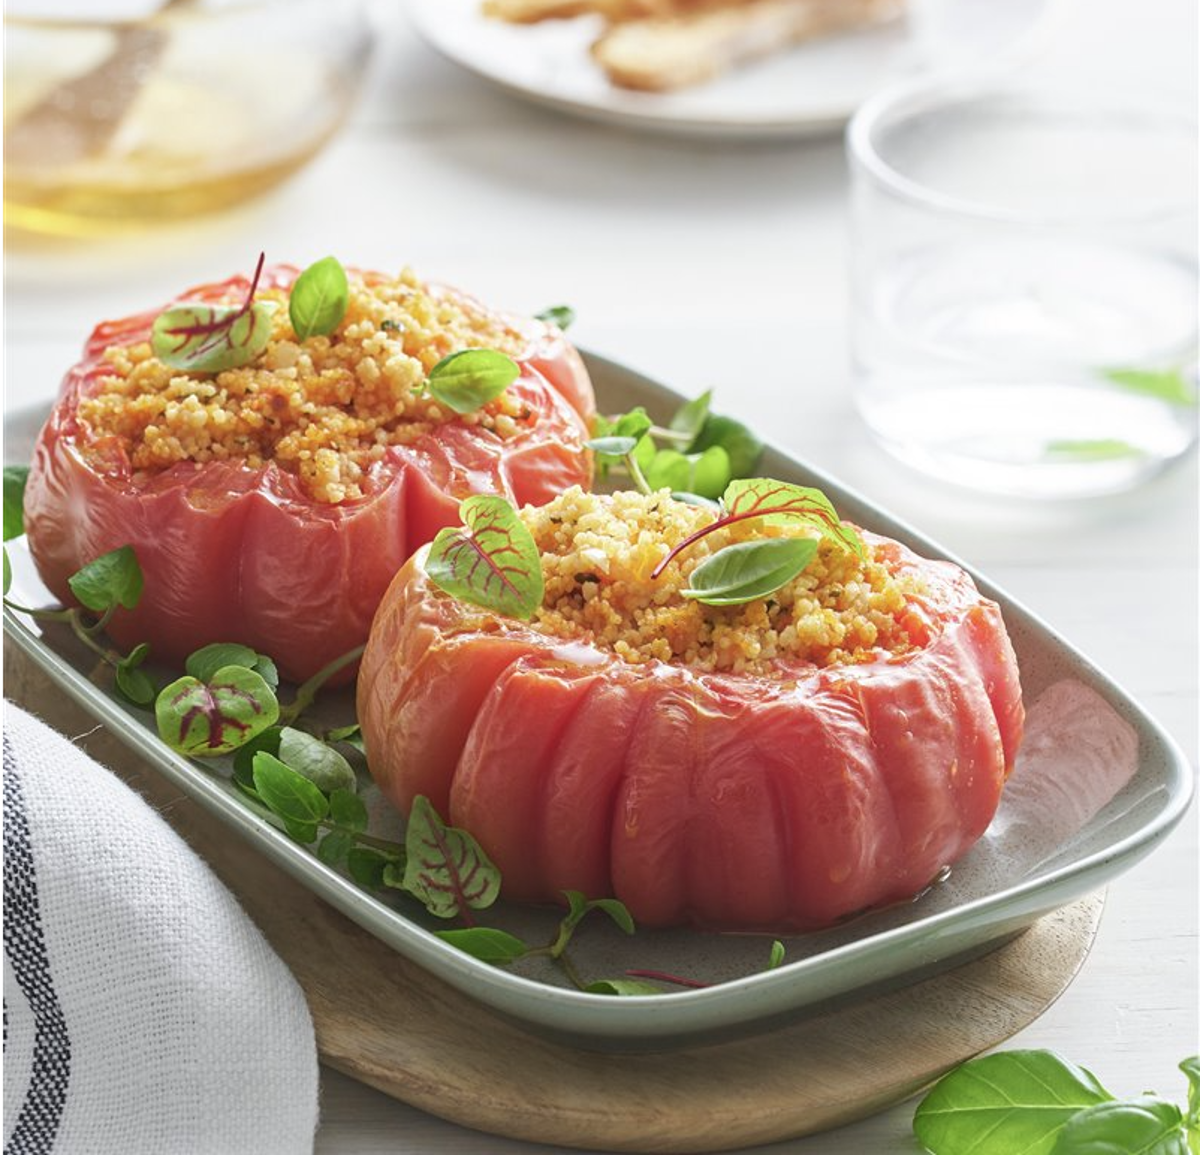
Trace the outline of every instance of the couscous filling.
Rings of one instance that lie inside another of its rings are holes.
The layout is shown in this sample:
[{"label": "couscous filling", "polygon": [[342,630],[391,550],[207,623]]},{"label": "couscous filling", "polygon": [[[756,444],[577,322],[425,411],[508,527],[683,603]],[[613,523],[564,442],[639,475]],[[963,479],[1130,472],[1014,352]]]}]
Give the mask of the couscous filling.
[{"label": "couscous filling", "polygon": [[587,641],[634,664],[657,660],[704,671],[761,674],[775,672],[783,662],[810,662],[822,667],[876,659],[882,651],[899,655],[916,645],[905,625],[910,595],[918,592],[914,578],[891,573],[868,543],[866,559],[823,539],[814,560],[795,578],[765,598],[727,607],[708,605],[680,596],[696,566],[725,546],[770,535],[817,533],[803,526],[764,526],[761,520],[742,521],[714,530],[671,561],[656,579],[650,574],[673,546],[715,518],[711,511],[674,501],[666,491],[649,495],[627,491],[608,496],[589,494],[575,487],[541,508],[524,508],[520,514],[541,551],[546,596],[531,621],[534,628],[551,636]]},{"label": "couscous filling", "polygon": [[[318,502],[335,503],[361,497],[365,473],[392,445],[409,444],[451,419],[485,427],[504,439],[515,435],[526,416],[519,401],[506,392],[476,412],[460,415],[432,400],[423,387],[430,369],[447,354],[469,347],[487,347],[515,357],[523,351],[528,340],[508,322],[466,298],[432,293],[407,269],[395,277],[351,275],[349,306],[335,334],[298,340],[289,319],[286,290],[261,288],[255,300],[277,302],[270,339],[262,355],[250,365],[210,374],[191,374],[169,367],[153,355],[149,341],[109,347],[102,356],[109,371],[99,378],[97,390],[79,404],[78,414],[93,440],[116,438],[136,475],[158,472],[181,462],[237,461],[256,469],[271,461],[299,478],[306,492]],[[245,294],[234,291],[226,303],[240,304]]]}]

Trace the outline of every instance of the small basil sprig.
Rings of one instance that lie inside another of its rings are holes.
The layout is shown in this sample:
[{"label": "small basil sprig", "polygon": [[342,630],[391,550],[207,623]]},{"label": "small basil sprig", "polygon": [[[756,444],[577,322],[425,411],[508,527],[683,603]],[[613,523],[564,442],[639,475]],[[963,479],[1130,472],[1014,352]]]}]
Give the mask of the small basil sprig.
[{"label": "small basil sprig", "polygon": [[[624,468],[640,491],[648,494],[667,487],[679,498],[695,504],[697,500],[710,501],[720,496],[732,479],[752,473],[762,452],[762,444],[743,424],[710,412],[712,390],[680,406],[666,427],[654,426],[641,407],[615,417],[597,416],[594,421],[593,438],[587,445],[597,453],[601,476],[606,476],[611,468]],[[634,435],[635,444],[629,446],[625,439]]]},{"label": "small basil sprig", "polygon": [[458,508],[463,527],[441,529],[434,540],[424,566],[428,576],[439,588],[453,596],[507,616],[529,620],[541,604],[544,592],[540,553],[532,536],[512,506],[502,496],[476,495],[464,500]]},{"label": "small basil sprig", "polygon": [[915,1135],[931,1155],[957,1155],[969,1151],[982,1155],[1098,1155],[1102,1152],[1141,1152],[1145,1155],[1185,1155],[1200,1148],[1200,1058],[1190,1057],[1179,1064],[1189,1081],[1188,1113],[1152,1095],[1117,1101],[1090,1072],[1046,1050],[1014,1050],[992,1054],[963,1063],[941,1079],[919,1104],[913,1121]]},{"label": "small basil sprig", "polygon": [[520,367],[511,359],[497,350],[473,348],[452,353],[438,362],[429,372],[427,382],[429,392],[435,400],[460,414],[474,412],[501,394],[520,376]]},{"label": "small basil sprig", "polygon": [[692,571],[688,588],[681,591],[683,597],[713,606],[732,606],[767,597],[800,574],[816,554],[818,545],[817,539],[783,537],[738,543],[717,551]]},{"label": "small basil sprig", "polygon": [[343,267],[335,257],[328,256],[308,266],[295,281],[289,295],[289,318],[296,336],[302,341],[314,336],[322,336],[332,334],[344,319],[348,306],[349,296],[348,278]]},{"label": "small basil sprig", "polygon": [[[68,625],[76,637],[114,671],[115,684],[119,693],[134,705],[147,707],[154,699],[158,688],[142,667],[149,654],[149,646],[140,643],[127,655],[103,644],[100,638],[112,617],[119,609],[135,609],[142,594],[143,578],[136,554],[131,546],[124,546],[93,559],[68,578],[68,585],[81,605],[77,607],[40,608],[17,605],[5,596],[4,602],[9,608],[44,622],[62,622]],[[23,501],[25,471],[13,469],[11,480],[6,469],[5,506],[5,532],[15,524],[13,506]],[[4,557],[4,592],[6,596],[12,579],[6,551]]]},{"label": "small basil sprig", "polygon": [[256,303],[254,299],[266,255],[261,253],[244,302],[238,307],[195,302],[181,302],[158,314],[151,328],[151,347],[155,356],[168,366],[190,372],[219,372],[249,364],[262,353],[271,336],[271,318],[276,306],[273,302]]}]

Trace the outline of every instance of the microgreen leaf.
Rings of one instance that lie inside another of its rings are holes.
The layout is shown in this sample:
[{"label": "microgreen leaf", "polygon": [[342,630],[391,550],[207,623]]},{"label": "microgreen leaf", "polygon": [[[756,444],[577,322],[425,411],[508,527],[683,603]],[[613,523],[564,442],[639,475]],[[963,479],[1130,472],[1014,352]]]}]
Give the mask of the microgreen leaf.
[{"label": "microgreen leaf", "polygon": [[461,414],[475,411],[504,392],[520,374],[520,367],[507,356],[494,350],[472,348],[453,353],[442,359],[430,370],[427,381],[430,394],[440,403]]},{"label": "microgreen leaf", "polygon": [[252,648],[236,643],[211,643],[190,654],[185,661],[185,673],[201,681],[206,681],[213,677],[217,671],[227,666],[239,666],[250,669],[254,668],[258,655]]},{"label": "microgreen leaf", "polygon": [[212,756],[231,752],[274,724],[278,717],[279,707],[274,693],[260,675],[243,667],[229,666],[218,671],[210,681],[202,682],[189,675],[176,680],[161,691],[154,704],[159,736],[174,750],[195,757]]},{"label": "microgreen leaf", "polygon": [[1176,1105],[1151,1096],[1143,1096],[1130,1101],[1104,1102],[1081,1109],[1067,1121],[1052,1149],[1053,1155],[1155,1155],[1189,1155],[1183,1125],[1183,1115]]},{"label": "microgreen leaf", "polygon": [[730,519],[760,516],[767,525],[798,523],[813,526],[826,538],[862,557],[866,553],[862,541],[851,527],[842,522],[829,499],[818,489],[779,482],[771,479],[739,479],[731,482],[722,498]]},{"label": "microgreen leaf", "polygon": [[914,1130],[921,1143],[934,1155],[954,1155],[969,1148],[981,1155],[1017,1150],[1024,1155],[1051,1155],[1066,1123],[1078,1110],[1113,1099],[1091,1073],[1045,1050],[1013,1050],[984,1056],[964,1063],[942,1078],[920,1103],[914,1118]]},{"label": "microgreen leaf", "polygon": [[353,835],[345,831],[335,830],[327,833],[321,838],[316,848],[316,852],[318,859],[327,865],[334,866],[338,865],[345,861],[350,851],[355,845]]},{"label": "microgreen leaf", "polygon": [[384,885],[383,879],[386,868],[395,861],[379,851],[368,847],[356,846],[348,852],[346,862],[347,869],[354,880],[359,886],[369,890],[381,890]]},{"label": "microgreen leaf", "polygon": [[783,943],[779,940],[774,940],[771,945],[769,957],[766,970],[771,970],[776,969],[784,963],[786,951]]},{"label": "microgreen leaf", "polygon": [[343,742],[350,745],[361,753],[365,753],[365,745],[361,732],[361,727],[356,723],[351,725],[330,729],[325,736],[329,742]]},{"label": "microgreen leaf", "polygon": [[403,888],[424,903],[431,914],[444,918],[460,915],[467,918],[468,908],[482,909],[491,905],[499,895],[501,880],[499,872],[476,841],[465,831],[445,825],[425,796],[419,794],[414,800],[408,819],[406,838],[407,861],[403,878]]},{"label": "microgreen leaf", "polygon": [[1193,406],[1197,403],[1198,395],[1194,379],[1189,379],[1183,369],[1149,370],[1126,368],[1111,368],[1102,371],[1102,375],[1110,382],[1129,391],[1157,398],[1176,405]]},{"label": "microgreen leaf", "polygon": [[4,466],[3,471],[3,540],[6,542],[24,533],[23,514],[24,494],[30,468],[21,466]]},{"label": "microgreen leaf", "polygon": [[353,770],[345,758],[331,747],[314,736],[301,730],[286,726],[281,729],[277,758],[310,781],[326,794],[339,790],[354,791],[357,787],[357,780]]},{"label": "microgreen leaf", "polygon": [[139,706],[147,706],[154,702],[158,692],[155,682],[141,667],[149,653],[149,646],[145,643],[139,643],[129,654],[117,661],[115,668],[115,680],[118,690],[133,704]]},{"label": "microgreen leaf", "polygon": [[11,564],[5,547],[2,552],[3,582],[3,594],[7,595],[11,587],[12,581],[12,573]]},{"label": "microgreen leaf", "polygon": [[712,393],[711,389],[687,402],[677,410],[670,420],[669,429],[689,437],[688,448],[696,440],[704,426],[709,415]]},{"label": "microgreen leaf", "polygon": [[583,893],[575,890],[563,890],[568,903],[568,912],[561,920],[555,941],[548,947],[551,958],[560,958],[564,953],[578,925],[591,910],[602,910],[627,934],[633,934],[635,930],[634,922],[627,908],[618,900],[613,898],[587,899]]},{"label": "microgreen leaf", "polygon": [[613,457],[623,457],[634,449],[637,444],[637,439],[632,437],[612,436],[605,436],[591,439],[584,444],[598,454]]},{"label": "microgreen leaf", "polygon": [[344,318],[348,306],[349,288],[346,272],[336,257],[328,256],[307,267],[294,282],[289,295],[289,318],[296,336],[302,341],[314,336],[322,336],[332,334]]},{"label": "microgreen leaf", "polygon": [[300,843],[310,843],[316,840],[319,824],[328,812],[328,802],[320,790],[306,778],[267,752],[261,750],[253,758],[253,778],[256,791],[263,804],[282,820],[289,836]]},{"label": "microgreen leaf", "polygon": [[653,984],[639,980],[618,978],[598,980],[588,984],[584,989],[587,993],[622,997],[656,995],[663,993],[662,988]]},{"label": "microgreen leaf", "polygon": [[625,905],[615,898],[601,898],[588,901],[588,908],[600,910],[607,914],[625,934],[631,935],[635,933],[635,925],[632,916]]},{"label": "microgreen leaf", "polygon": [[[593,421],[593,437],[585,444],[600,456],[602,465],[610,464],[634,451],[645,438],[653,423],[643,407],[639,407],[611,418],[598,414]],[[653,443],[648,443],[650,457],[654,452]],[[603,458],[611,458],[606,463]]]},{"label": "microgreen leaf", "polygon": [[237,748],[233,753],[233,781],[252,797],[258,797],[253,782],[253,757],[262,750],[277,756],[282,728],[277,725],[271,725]]},{"label": "microgreen leaf", "polygon": [[689,587],[681,591],[683,597],[716,606],[740,605],[770,595],[802,572],[818,551],[818,543],[815,538],[768,538],[731,545],[713,554],[692,571]]},{"label": "microgreen leaf", "polygon": [[645,476],[651,490],[668,489],[694,493],[710,499],[721,497],[732,477],[728,454],[722,447],[714,446],[700,453],[685,454],[673,449],[658,450],[645,469]]},{"label": "microgreen leaf", "polygon": [[329,795],[329,816],[332,822],[354,833],[360,833],[366,830],[368,823],[368,812],[365,804],[359,796],[351,791],[342,789],[335,789]]},{"label": "microgreen leaf", "polygon": [[1188,1111],[1189,1121],[1200,1127],[1200,1056],[1191,1056],[1180,1062],[1179,1069],[1184,1073],[1188,1080]]},{"label": "microgreen leaf", "polygon": [[507,616],[529,620],[541,603],[544,591],[540,554],[532,536],[511,505],[502,496],[476,495],[462,501],[458,511],[466,528],[444,528],[436,535],[425,565],[427,574],[438,587],[451,595]]},{"label": "microgreen leaf", "polygon": [[535,314],[536,318],[547,323],[552,324],[565,331],[574,323],[576,316],[574,309],[566,305],[560,305],[547,308]]},{"label": "microgreen leaf", "polygon": [[103,613],[117,606],[132,609],[138,605],[143,587],[143,575],[133,548],[127,545],[97,557],[68,578],[68,584],[73,594],[82,605],[96,613]]},{"label": "microgreen leaf", "polygon": [[696,438],[689,447],[689,452],[701,452],[713,446],[721,446],[728,455],[733,478],[741,478],[752,476],[757,467],[763,451],[763,444],[746,426],[734,419],[710,413]]},{"label": "microgreen leaf", "polygon": [[245,301],[238,307],[195,302],[181,302],[167,309],[156,318],[151,329],[151,348],[156,357],[170,367],[195,372],[217,372],[249,364],[263,351],[271,335],[271,317],[276,307],[273,302],[255,303],[254,298],[264,262],[261,253]]},{"label": "microgreen leaf", "polygon": [[475,958],[493,965],[509,965],[527,953],[530,947],[520,939],[506,932],[495,928],[474,927],[462,929],[456,929],[436,932],[438,937]]}]

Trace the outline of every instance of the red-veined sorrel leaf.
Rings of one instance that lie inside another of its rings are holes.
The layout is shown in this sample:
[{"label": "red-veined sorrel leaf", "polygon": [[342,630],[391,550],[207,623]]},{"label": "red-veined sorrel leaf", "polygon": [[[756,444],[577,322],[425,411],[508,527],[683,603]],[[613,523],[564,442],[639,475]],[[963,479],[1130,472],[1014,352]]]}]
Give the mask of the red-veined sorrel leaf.
[{"label": "red-veined sorrel leaf", "polygon": [[407,860],[403,878],[403,888],[423,903],[434,916],[448,918],[459,915],[470,924],[469,909],[484,909],[499,897],[501,874],[475,840],[465,831],[444,824],[427,798],[421,795],[415,798],[408,820],[406,835]]},{"label": "red-veined sorrel leaf", "polygon": [[254,298],[265,257],[261,254],[245,301],[239,307],[196,302],[181,302],[167,309],[155,319],[151,333],[151,347],[156,357],[170,367],[192,372],[217,372],[249,364],[264,350],[271,333],[271,317],[276,307],[273,302],[255,303]]},{"label": "red-veined sorrel leaf", "polygon": [[820,490],[767,479],[735,479],[726,488],[722,500],[725,510],[723,515],[687,537],[673,548],[652,571],[652,578],[657,578],[674,558],[704,536],[720,528],[748,519],[761,519],[766,525],[799,524],[813,526],[826,538],[861,557],[865,556],[865,547],[854,529],[841,521],[827,497]]},{"label": "red-veined sorrel leaf", "polygon": [[476,494],[460,503],[459,512],[465,528],[444,528],[436,536],[425,564],[426,573],[439,588],[456,597],[505,615],[528,620],[541,603],[544,589],[540,555],[532,536],[510,504],[502,497]]},{"label": "red-veined sorrel leaf", "polygon": [[240,666],[229,666],[219,670],[208,683],[187,675],[168,685],[155,700],[155,713],[159,736],[175,751],[194,757],[214,756],[231,752],[274,724],[280,715],[276,695],[258,673]]}]

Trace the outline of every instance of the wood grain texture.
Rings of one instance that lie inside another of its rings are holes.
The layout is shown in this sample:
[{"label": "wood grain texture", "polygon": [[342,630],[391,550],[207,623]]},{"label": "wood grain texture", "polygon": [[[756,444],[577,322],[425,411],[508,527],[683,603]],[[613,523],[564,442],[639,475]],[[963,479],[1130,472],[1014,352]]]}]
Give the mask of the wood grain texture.
[{"label": "wood grain texture", "polygon": [[1071,982],[1093,942],[1104,899],[1099,894],[1058,911],[994,952],[932,979],[802,1019],[752,1037],[660,1053],[616,1054],[578,1050],[524,1029],[476,1003],[397,954],[308,892],[144,764],[61,693],[5,639],[5,695],[69,736],[138,790],[209,863],[240,900],[306,990],[323,1062],[400,1100],[472,1128],[525,1140],[615,1151],[672,1152],[719,1151],[813,1133],[853,1121],[914,1094],[954,1064],[1010,1037],[1037,1017]]}]

